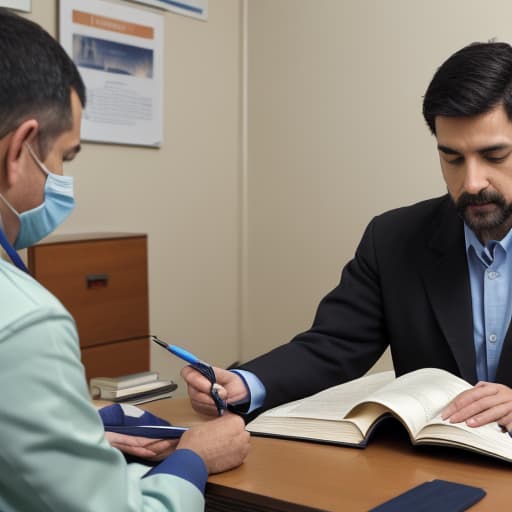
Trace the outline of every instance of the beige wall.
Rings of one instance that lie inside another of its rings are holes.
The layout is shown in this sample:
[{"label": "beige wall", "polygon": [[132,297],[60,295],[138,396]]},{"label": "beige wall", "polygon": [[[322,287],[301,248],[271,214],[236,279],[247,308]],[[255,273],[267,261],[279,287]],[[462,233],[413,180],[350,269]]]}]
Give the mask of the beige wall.
[{"label": "beige wall", "polygon": [[[226,366],[238,357],[239,303],[238,285],[240,101],[240,2],[236,0],[214,0],[210,5],[208,23],[166,12],[164,16],[165,46],[164,125],[164,142],[161,149],[154,149],[85,143],[81,156],[66,170],[76,177],[77,209],[59,232],[116,231],[147,232],[149,237],[150,322],[152,331],[165,340],[184,345],[204,358]],[[56,15],[58,4],[55,0],[37,0],[32,2],[31,18],[39,22],[52,33],[56,35]],[[155,346],[152,352],[152,366],[164,376],[177,377],[182,363]],[[127,6],[152,10],[134,3],[121,2]]]}]

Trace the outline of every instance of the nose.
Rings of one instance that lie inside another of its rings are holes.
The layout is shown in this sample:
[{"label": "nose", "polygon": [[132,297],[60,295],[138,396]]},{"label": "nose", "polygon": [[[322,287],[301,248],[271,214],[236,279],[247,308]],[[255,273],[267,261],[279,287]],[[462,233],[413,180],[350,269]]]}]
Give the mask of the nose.
[{"label": "nose", "polygon": [[472,158],[466,162],[464,182],[464,191],[470,194],[477,194],[488,187],[489,183],[487,169],[484,163]]}]

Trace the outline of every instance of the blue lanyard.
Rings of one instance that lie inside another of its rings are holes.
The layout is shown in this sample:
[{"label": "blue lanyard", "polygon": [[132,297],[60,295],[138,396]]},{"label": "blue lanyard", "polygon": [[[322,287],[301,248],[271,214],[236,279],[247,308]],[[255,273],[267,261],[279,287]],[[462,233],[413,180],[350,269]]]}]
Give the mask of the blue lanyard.
[{"label": "blue lanyard", "polygon": [[14,264],[21,270],[29,274],[29,271],[25,264],[14,248],[12,246],[7,239],[2,229],[0,229],[0,244],[3,248]]}]

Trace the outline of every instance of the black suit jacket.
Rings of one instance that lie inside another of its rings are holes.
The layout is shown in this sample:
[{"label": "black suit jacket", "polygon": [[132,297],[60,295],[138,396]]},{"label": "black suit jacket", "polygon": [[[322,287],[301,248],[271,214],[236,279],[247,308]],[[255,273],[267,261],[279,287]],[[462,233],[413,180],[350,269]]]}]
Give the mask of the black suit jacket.
[{"label": "black suit jacket", "polygon": [[[372,220],[365,232],[354,257],[343,270],[340,284],[320,302],[312,328],[291,341],[242,366],[257,375],[266,387],[267,393],[264,409],[312,394],[323,389],[361,376],[369,369],[389,344],[396,373],[400,375],[424,367],[442,368],[472,383],[476,383],[476,373],[471,296],[465,248],[463,225],[448,195],[382,214]],[[512,334],[509,326],[495,380],[512,387]]]}]

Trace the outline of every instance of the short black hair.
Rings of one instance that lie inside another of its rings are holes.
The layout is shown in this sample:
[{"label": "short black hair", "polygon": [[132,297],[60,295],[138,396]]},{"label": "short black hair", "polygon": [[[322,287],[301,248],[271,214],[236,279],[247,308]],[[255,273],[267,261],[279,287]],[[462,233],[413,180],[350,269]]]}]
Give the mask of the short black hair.
[{"label": "short black hair", "polygon": [[85,88],[77,67],[58,42],[40,26],[4,8],[0,8],[0,138],[14,130],[24,121],[31,118],[37,119],[40,125],[39,142],[41,154],[44,156],[56,137],[72,127],[72,118],[70,94],[73,89],[85,107]]},{"label": "short black hair", "polygon": [[435,120],[436,116],[459,117],[467,117],[479,115],[489,111],[502,103],[505,109],[508,117],[512,122],[512,47],[506,43],[492,41],[483,43],[473,43],[462,48],[447,59],[436,72],[425,94],[423,104],[423,115],[431,131],[435,135]]}]

